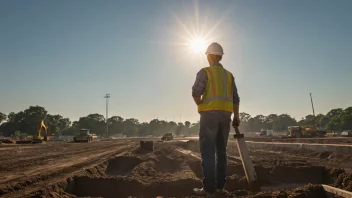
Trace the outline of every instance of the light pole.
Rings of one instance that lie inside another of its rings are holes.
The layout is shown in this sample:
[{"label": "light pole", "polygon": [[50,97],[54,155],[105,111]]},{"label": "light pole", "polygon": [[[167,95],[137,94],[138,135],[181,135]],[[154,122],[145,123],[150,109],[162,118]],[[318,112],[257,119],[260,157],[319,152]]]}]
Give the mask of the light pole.
[{"label": "light pole", "polygon": [[110,98],[110,94],[108,93],[103,97],[106,98],[106,135],[108,138],[108,99]]}]

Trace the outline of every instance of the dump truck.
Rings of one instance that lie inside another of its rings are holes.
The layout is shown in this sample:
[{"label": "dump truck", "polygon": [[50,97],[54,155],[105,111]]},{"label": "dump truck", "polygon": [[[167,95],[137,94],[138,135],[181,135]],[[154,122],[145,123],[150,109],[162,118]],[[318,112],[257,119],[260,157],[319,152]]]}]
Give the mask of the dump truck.
[{"label": "dump truck", "polygon": [[93,141],[97,139],[97,136],[94,134],[90,133],[90,129],[80,129],[80,131],[79,135],[78,135],[73,138],[74,140],[74,142],[89,142]]}]

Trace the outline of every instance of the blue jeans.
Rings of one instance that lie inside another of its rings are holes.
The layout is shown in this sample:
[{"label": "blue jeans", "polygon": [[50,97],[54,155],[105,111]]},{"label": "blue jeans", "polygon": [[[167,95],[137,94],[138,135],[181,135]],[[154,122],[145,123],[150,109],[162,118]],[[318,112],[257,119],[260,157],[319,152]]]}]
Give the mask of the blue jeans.
[{"label": "blue jeans", "polygon": [[202,112],[200,118],[200,130],[199,135],[200,149],[202,161],[201,163],[203,171],[204,178],[203,179],[203,185],[206,192],[210,193],[214,193],[216,189],[220,189],[224,188],[226,182],[227,164],[227,142],[230,130],[231,120],[231,113],[218,111],[210,111],[208,112]]}]

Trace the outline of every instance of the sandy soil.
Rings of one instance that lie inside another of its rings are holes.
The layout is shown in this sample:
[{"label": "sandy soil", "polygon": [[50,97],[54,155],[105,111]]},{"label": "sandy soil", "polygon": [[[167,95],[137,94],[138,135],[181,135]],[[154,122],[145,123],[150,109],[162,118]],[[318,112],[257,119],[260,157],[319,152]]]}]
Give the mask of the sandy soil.
[{"label": "sandy soil", "polygon": [[102,142],[81,143],[49,142],[45,144],[36,144],[20,145],[12,144],[6,145],[2,144],[0,147],[0,197],[6,197],[8,193],[10,197],[22,196],[23,192],[26,194],[41,188],[49,183],[58,181],[61,179],[65,179],[69,175],[84,168],[100,163],[113,155],[120,153],[127,150],[136,145],[132,141],[120,142],[100,141]]},{"label": "sandy soil", "polygon": [[300,143],[309,143],[328,144],[347,144],[352,145],[352,137],[334,137],[314,138],[295,138],[281,137],[283,138],[277,137],[248,137],[247,136],[246,141],[266,142],[281,142]]},{"label": "sandy soil", "polygon": [[[193,188],[202,186],[201,180],[203,176],[200,161],[199,144],[197,140],[182,142],[176,140],[167,142],[154,142],[155,149],[152,153],[139,150],[139,142],[135,140],[114,140],[88,143],[74,143],[54,142],[38,145],[0,145],[0,197],[130,197],[192,197],[191,192]],[[333,153],[316,153],[308,151],[278,150],[251,150],[250,153],[263,191],[255,193],[249,191],[235,142],[230,140],[228,148],[229,160],[227,183],[225,189],[229,192],[225,194],[218,194],[217,197],[324,197],[324,191],[319,184],[327,184],[347,190],[352,191],[352,156]]]}]

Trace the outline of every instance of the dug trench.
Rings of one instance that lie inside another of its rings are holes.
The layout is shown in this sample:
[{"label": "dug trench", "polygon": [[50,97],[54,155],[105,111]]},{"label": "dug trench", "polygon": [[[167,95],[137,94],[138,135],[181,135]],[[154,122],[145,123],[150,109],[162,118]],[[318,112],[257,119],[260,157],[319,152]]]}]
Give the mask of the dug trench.
[{"label": "dug trench", "polygon": [[[178,152],[179,147],[171,144],[163,144],[161,143],[156,145],[156,149],[152,152],[144,153],[138,150],[111,159],[99,165],[86,170],[70,178],[63,184],[50,186],[46,189],[36,193],[38,197],[44,196],[49,193],[53,198],[53,193],[59,197],[70,196],[87,197],[142,197],[146,198],[159,196],[166,197],[190,197],[193,188],[201,187],[203,174],[201,167],[201,162],[197,156]],[[294,195],[293,197],[324,197],[324,191],[320,186],[315,184],[328,184],[349,190],[352,185],[352,175],[341,169],[328,169],[322,166],[316,166],[302,165],[298,166],[274,165],[270,166],[257,164],[255,166],[258,178],[264,192],[254,193],[249,192],[247,183],[242,166],[239,162],[229,160],[227,183],[225,189],[231,193],[221,197],[237,196],[252,197],[272,197],[275,193],[281,197],[286,197]]]}]

